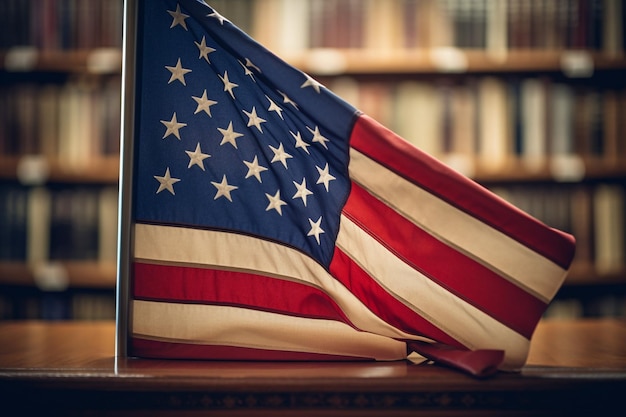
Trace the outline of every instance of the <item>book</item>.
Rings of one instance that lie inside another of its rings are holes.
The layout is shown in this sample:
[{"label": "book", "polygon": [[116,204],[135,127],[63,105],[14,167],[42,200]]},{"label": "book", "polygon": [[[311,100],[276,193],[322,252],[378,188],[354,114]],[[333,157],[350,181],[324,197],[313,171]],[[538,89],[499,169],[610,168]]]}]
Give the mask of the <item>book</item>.
[{"label": "book", "polygon": [[593,265],[594,251],[593,244],[594,238],[593,233],[593,218],[592,195],[592,190],[587,185],[582,185],[574,188],[571,193],[571,233],[576,237],[577,245],[575,256],[575,260],[578,264],[585,265]]},{"label": "book", "polygon": [[13,261],[26,261],[27,212],[28,198],[26,190],[21,187],[7,184],[4,184],[0,186],[0,231],[0,260]]},{"label": "book", "polygon": [[452,88],[450,101],[450,146],[443,158],[448,165],[465,175],[472,176],[474,172],[474,162],[476,158],[477,138],[477,120],[476,89],[475,80],[471,79]]},{"label": "book", "polygon": [[523,127],[523,131],[521,141],[520,157],[525,167],[531,171],[537,171],[544,167],[547,157],[547,140],[546,136],[547,122],[546,114],[548,110],[547,103],[547,87],[545,82],[541,79],[533,77],[525,79],[522,83],[521,88],[521,114]]},{"label": "book", "polygon": [[509,113],[507,105],[507,99],[506,84],[502,79],[491,76],[487,76],[480,79],[478,83],[479,113],[478,159],[482,167],[488,170],[499,170],[504,167],[508,159],[512,154],[512,147],[510,135],[510,124]]},{"label": "book", "polygon": [[300,53],[308,48],[310,44],[309,36],[310,32],[308,15],[309,9],[309,4],[308,0],[280,0],[277,6],[279,10],[278,16],[275,19],[278,26],[278,31],[282,34],[274,42],[276,50],[287,56],[294,53]]},{"label": "book", "polygon": [[51,261],[78,260],[98,260],[98,228],[99,224],[98,215],[98,191],[85,188],[78,189],[64,189],[55,191],[52,195],[51,200],[49,246],[49,257]]},{"label": "book", "polygon": [[375,51],[379,54],[384,54],[398,48],[403,42],[402,38],[403,34],[402,21],[402,6],[398,0],[390,0],[383,2],[372,0],[364,0],[364,12],[363,47],[368,50]]},{"label": "book", "polygon": [[625,263],[625,230],[624,216],[626,208],[624,192],[624,188],[619,185],[609,184],[601,184],[595,190],[593,197],[593,206],[595,266],[596,270],[600,273],[610,273],[623,270]]},{"label": "book", "polygon": [[573,89],[570,85],[563,83],[554,83],[551,87],[551,92],[549,100],[549,108],[551,109],[550,140],[549,142],[550,146],[549,152],[552,158],[566,158],[572,156],[576,150],[573,141],[573,110],[575,97]]},{"label": "book", "polygon": [[27,220],[27,253],[26,260],[28,264],[35,267],[47,263],[50,258],[50,249],[49,245],[50,239],[50,233],[51,193],[46,187],[40,186],[32,188],[28,193]]},{"label": "book", "polygon": [[393,107],[393,130],[406,140],[412,143],[424,152],[436,157],[443,154],[443,144],[441,139],[443,135],[443,111],[441,97],[437,87],[432,83],[413,80],[400,82],[397,86]]},{"label": "book", "polygon": [[620,141],[623,141],[623,136],[620,136],[619,125],[619,113],[618,92],[611,90],[607,90],[602,93],[601,114],[598,116],[601,118],[602,130],[604,137],[603,145],[604,145],[603,153],[605,161],[611,166],[615,166],[624,161],[620,159]]},{"label": "book", "polygon": [[105,187],[99,192],[98,199],[98,224],[97,228],[98,238],[98,261],[104,263],[115,263],[117,259],[117,243],[118,221],[118,191],[116,187]]},{"label": "book", "polygon": [[490,0],[486,0],[486,24],[485,43],[487,51],[493,56],[497,58],[502,58],[506,55],[508,40],[508,34],[507,30],[508,22],[507,1]]}]

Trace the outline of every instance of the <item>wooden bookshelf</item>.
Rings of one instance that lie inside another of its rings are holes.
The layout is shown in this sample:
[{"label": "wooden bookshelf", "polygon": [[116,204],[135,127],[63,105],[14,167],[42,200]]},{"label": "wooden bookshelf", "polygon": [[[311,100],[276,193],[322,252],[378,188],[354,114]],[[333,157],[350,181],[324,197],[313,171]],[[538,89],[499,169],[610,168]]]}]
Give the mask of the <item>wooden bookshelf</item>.
[{"label": "wooden bookshelf", "polygon": [[122,52],[120,48],[111,47],[80,50],[41,50],[34,47],[17,47],[4,51],[0,51],[0,60],[3,70],[9,72],[24,72],[28,73],[47,72],[56,72],[70,74],[121,74]]},{"label": "wooden bookshelf", "polygon": [[[41,157],[35,155],[24,157],[12,157],[0,156],[0,179],[12,181],[17,180],[24,183],[51,183],[55,182],[77,184],[117,184],[119,177],[119,156],[101,157],[90,160],[88,165],[77,167],[68,165],[58,159]],[[599,180],[607,178],[620,179],[626,178],[626,160],[618,160],[608,163],[602,160],[580,159],[581,172],[558,172],[548,160],[542,167],[530,169],[520,159],[512,159],[506,162],[506,166],[495,170],[477,161],[470,161],[472,167],[463,173],[480,183],[489,184],[513,183],[554,182],[579,182],[583,180]],[[25,170],[33,172],[20,173]]]},{"label": "wooden bookshelf", "polygon": [[[622,55],[611,55],[599,52],[592,52],[581,50],[562,51],[558,50],[550,51],[512,51],[501,54],[491,53],[484,50],[466,50],[450,47],[430,49],[372,51],[365,49],[351,49],[321,48],[280,54],[288,63],[312,75],[325,76],[366,74],[379,75],[446,73],[472,74],[479,73],[506,74],[525,72],[560,72],[576,77],[587,77],[597,71],[619,71],[626,67],[626,57]],[[117,74],[121,73],[122,51],[118,48],[102,48],[90,50],[39,50],[32,47],[22,47],[0,52],[1,69],[8,72],[56,72],[76,74]]]},{"label": "wooden bookshelf", "polygon": [[560,183],[576,183],[584,181],[602,180],[608,178],[617,180],[626,179],[626,160],[607,161],[599,159],[575,158],[563,166],[559,166],[549,159],[539,167],[530,168],[518,159],[512,159],[506,162],[505,167],[495,170],[478,162],[475,164],[474,171],[469,176],[481,183],[489,184],[551,182]]},{"label": "wooden bookshelf", "polygon": [[[112,262],[82,261],[62,261],[41,265],[33,266],[20,262],[0,262],[0,285],[43,287],[55,285],[59,288],[108,289],[114,289],[116,284],[116,264]],[[54,274],[62,274],[61,282],[46,282],[46,273],[50,276]]]},{"label": "wooden bookshelf", "polygon": [[119,156],[98,157],[91,159],[79,166],[66,163],[59,159],[32,155],[17,157],[0,156],[0,179],[9,180],[17,180],[22,183],[27,184],[59,183],[74,184],[117,184],[119,176]]},{"label": "wooden bookshelf", "polygon": [[501,54],[491,53],[484,50],[466,50],[450,47],[443,47],[429,50],[395,50],[371,51],[360,49],[317,49],[295,53],[287,53],[284,58],[291,64],[314,75],[347,75],[371,74],[403,75],[437,73],[477,74],[481,73],[502,74],[512,74],[524,72],[539,72],[562,73],[575,77],[587,77],[598,71],[610,71],[621,70],[626,67],[626,59],[623,55],[613,56],[598,52],[580,51],[538,51],[534,50],[520,51],[512,51]]},{"label": "wooden bookshelf", "polygon": [[[502,91],[515,87],[509,80],[538,79],[574,87],[577,91],[570,104],[583,102],[593,95],[614,94],[612,119],[602,118],[607,108],[594,108],[601,118],[592,122],[574,119],[571,135],[579,134],[581,126],[612,138],[603,155],[590,155],[574,149],[563,162],[547,151],[542,162],[528,166],[519,155],[509,149],[494,166],[475,152],[462,155],[459,163],[448,155],[434,154],[454,168],[487,187],[524,188],[527,193],[544,194],[560,186],[573,190],[583,188],[591,200],[597,185],[616,184],[626,194],[626,85],[623,74],[626,69],[626,56],[617,36],[625,29],[605,10],[602,18],[618,25],[602,45],[584,39],[590,26],[575,28],[576,22],[567,20],[567,33],[556,33],[556,25],[550,26],[540,10],[525,10],[525,21],[516,21],[519,10],[508,10],[505,19],[478,9],[472,30],[485,33],[480,46],[463,42],[461,14],[445,8],[461,5],[464,1],[394,2],[346,2],[355,15],[326,13],[328,22],[319,19],[322,14],[310,13],[313,2],[286,2],[270,0],[216,1],[213,5],[235,24],[242,22],[251,35],[289,63],[317,78],[333,90],[336,81],[348,79],[359,89],[371,81],[377,86],[376,106],[390,103],[403,81],[417,81],[431,87],[442,80],[445,88],[493,78]],[[19,31],[20,36],[35,36],[10,46],[5,39],[0,45],[0,74],[8,80],[39,87],[47,84],[51,73],[58,88],[88,85],[105,91],[118,91],[122,68],[120,1],[100,0],[85,3],[97,15],[99,10],[107,13],[112,25],[78,25],[78,10],[73,10],[67,21],[89,34],[85,39],[74,38],[66,45],[60,45],[62,27],[50,31],[47,38],[37,27]],[[42,144],[30,138],[34,151],[22,152],[20,139],[6,146],[14,132],[5,129],[0,116],[0,186],[19,187],[29,190],[36,187],[68,188],[117,186],[119,178],[119,152],[112,148],[120,129],[109,122],[109,131],[101,132],[97,149],[107,146],[109,151],[81,154],[70,159],[54,146],[47,154]],[[112,288],[115,284],[114,264],[103,264],[93,261],[61,261],[71,287]],[[565,285],[626,284],[626,265],[610,272],[599,273],[587,256],[572,267]],[[27,286],[36,284],[32,268],[24,261],[0,260],[0,285]],[[423,38],[410,40],[411,24],[402,13],[404,6],[412,13],[428,4],[432,8],[423,24]],[[338,25],[347,25],[362,36],[351,43],[338,38],[319,38],[320,32],[332,33]],[[553,44],[540,44],[545,37],[526,33],[512,40],[514,30],[527,30],[533,18],[540,23],[541,29],[553,37]],[[287,36],[282,32],[294,18],[300,20],[298,48],[284,48]],[[487,33],[489,18],[504,21],[510,32]],[[32,13],[40,18],[45,11],[33,3],[20,5],[20,13]],[[351,103],[393,130],[396,126],[356,103]],[[486,108],[498,111],[493,120],[506,113],[492,102]],[[0,86],[8,88],[6,95],[21,92],[7,82]],[[5,17],[3,22],[17,29],[10,36],[17,36],[18,25]],[[84,138],[78,135],[69,142],[69,149]],[[341,6],[339,1],[325,3],[324,8]],[[381,38],[372,40],[373,24]],[[600,3],[614,7],[618,2],[611,0]],[[487,35],[496,40],[496,47],[490,44]],[[579,20],[587,18],[577,9]],[[585,247],[593,244],[587,235]],[[552,10],[553,18],[563,10]],[[517,6],[517,2],[500,2],[509,5]],[[546,130],[546,138],[550,140],[552,133]],[[582,4],[573,0],[562,3]]]}]

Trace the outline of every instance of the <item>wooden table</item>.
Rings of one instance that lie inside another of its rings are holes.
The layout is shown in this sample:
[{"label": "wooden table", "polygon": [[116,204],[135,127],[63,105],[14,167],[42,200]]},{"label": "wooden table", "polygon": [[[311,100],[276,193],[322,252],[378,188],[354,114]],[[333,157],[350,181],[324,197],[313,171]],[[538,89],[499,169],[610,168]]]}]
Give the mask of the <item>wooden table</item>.
[{"label": "wooden table", "polygon": [[347,415],[351,416],[440,415],[586,415],[610,414],[612,409],[623,410],[626,393],[626,321],[611,320],[557,321],[542,321],[534,335],[528,364],[520,374],[500,373],[486,380],[479,380],[446,368],[402,362],[382,363],[300,363],[177,361],[134,359],[115,359],[114,354],[115,329],[113,322],[0,322],[0,404],[3,410],[16,410],[15,415],[113,415],[117,416],[198,415]]}]

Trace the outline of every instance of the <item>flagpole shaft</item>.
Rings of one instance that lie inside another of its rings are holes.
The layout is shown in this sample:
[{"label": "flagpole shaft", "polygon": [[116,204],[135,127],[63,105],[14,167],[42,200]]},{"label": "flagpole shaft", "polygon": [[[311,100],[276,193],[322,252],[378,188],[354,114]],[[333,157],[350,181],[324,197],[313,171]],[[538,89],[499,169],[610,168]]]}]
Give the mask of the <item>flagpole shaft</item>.
[{"label": "flagpole shaft", "polygon": [[115,344],[116,356],[123,357],[128,356],[129,327],[129,321],[131,317],[130,306],[130,268],[132,241],[132,175],[133,171],[135,115],[135,77],[137,33],[137,0],[124,0],[124,24],[123,43],[121,123],[120,139],[121,143],[119,182],[118,233],[118,264],[116,294],[116,339]]}]

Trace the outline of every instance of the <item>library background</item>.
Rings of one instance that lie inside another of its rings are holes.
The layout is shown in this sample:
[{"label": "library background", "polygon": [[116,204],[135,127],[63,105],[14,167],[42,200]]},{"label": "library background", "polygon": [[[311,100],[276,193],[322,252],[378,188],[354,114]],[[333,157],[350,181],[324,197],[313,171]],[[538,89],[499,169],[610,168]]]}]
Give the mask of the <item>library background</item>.
[{"label": "library background", "polygon": [[[619,0],[218,0],[207,2],[251,36],[296,67],[306,71],[337,94],[410,141],[551,226],[573,233],[577,240],[577,254],[569,277],[546,313],[546,317],[626,316],[626,194],[626,59],[624,55],[626,6]],[[115,318],[116,255],[123,8],[122,0],[0,0],[0,319],[96,320]]]}]

